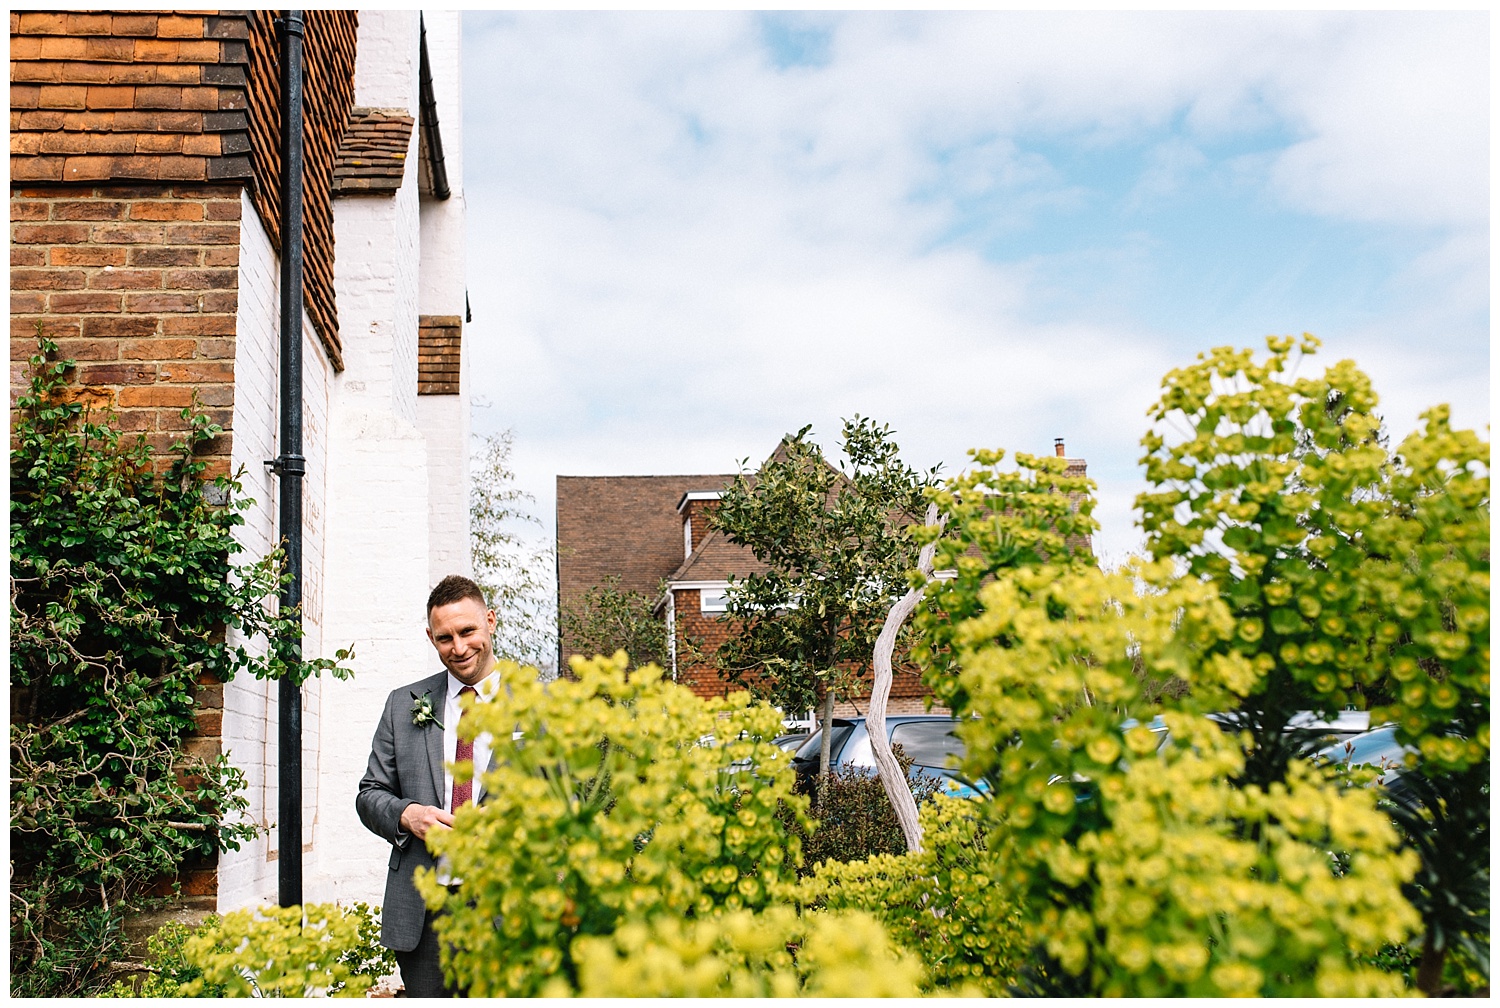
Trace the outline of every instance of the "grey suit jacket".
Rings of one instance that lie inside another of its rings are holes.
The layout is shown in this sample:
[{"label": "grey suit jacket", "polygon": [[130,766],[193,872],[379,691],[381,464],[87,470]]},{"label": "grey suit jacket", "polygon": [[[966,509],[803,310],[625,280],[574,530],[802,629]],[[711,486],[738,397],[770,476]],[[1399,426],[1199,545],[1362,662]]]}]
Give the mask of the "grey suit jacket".
[{"label": "grey suit jacket", "polygon": [[405,808],[413,803],[442,807],[444,803],[443,729],[432,723],[418,728],[412,722],[413,692],[419,697],[426,693],[441,722],[447,693],[447,671],[442,672],[391,692],[373,737],[367,770],[359,785],[356,804],[359,817],[366,827],[392,844],[382,914],[382,945],[398,951],[412,951],[421,938],[426,908],[411,879],[416,868],[435,865],[426,845],[401,829],[400,818]]}]

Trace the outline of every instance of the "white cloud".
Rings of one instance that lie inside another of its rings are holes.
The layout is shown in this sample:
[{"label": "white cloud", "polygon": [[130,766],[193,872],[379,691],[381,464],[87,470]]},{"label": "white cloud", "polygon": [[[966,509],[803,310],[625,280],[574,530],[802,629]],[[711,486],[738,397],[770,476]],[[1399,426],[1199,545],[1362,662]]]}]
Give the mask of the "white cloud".
[{"label": "white cloud", "polygon": [[[810,421],[831,442],[839,418],[857,412],[893,423],[913,462],[960,468],[965,448],[986,446],[1045,452],[1060,435],[1100,480],[1105,549],[1126,552],[1144,413],[1165,369],[1189,361],[1163,319],[1111,308],[1170,250],[1150,230],[1150,215],[1200,171],[1238,171],[1238,184],[1269,207],[1386,230],[1386,241],[1411,240],[1410,260],[1388,280],[1389,317],[1335,334],[1366,361],[1389,402],[1450,397],[1478,423],[1487,422],[1485,376],[1474,333],[1487,306],[1486,57],[1482,15],[910,14],[818,16],[832,30],[825,64],[776,69],[752,15],[511,15],[466,21],[466,154],[475,385],[496,404],[475,417],[480,428],[517,428],[516,469],[548,515],[554,474],[718,471],[767,454],[781,435]],[[1090,191],[1049,153],[1057,149],[1107,155],[1114,145],[1144,149],[1145,171],[1128,186],[1146,229],[1101,245],[1034,231],[1047,214],[1093,208]],[[1309,313],[1268,268],[1259,299],[1291,317]],[[1001,233],[1035,245],[1006,263],[986,259],[984,243]],[[1207,152],[1242,140],[1258,152],[1228,165]]]},{"label": "white cloud", "polygon": [[1389,12],[1344,21],[1315,47],[1308,47],[1266,86],[1276,104],[1306,135],[1278,159],[1271,177],[1286,198],[1307,210],[1365,221],[1471,228],[1484,226],[1488,213],[1488,25],[1485,13],[1418,14]]}]

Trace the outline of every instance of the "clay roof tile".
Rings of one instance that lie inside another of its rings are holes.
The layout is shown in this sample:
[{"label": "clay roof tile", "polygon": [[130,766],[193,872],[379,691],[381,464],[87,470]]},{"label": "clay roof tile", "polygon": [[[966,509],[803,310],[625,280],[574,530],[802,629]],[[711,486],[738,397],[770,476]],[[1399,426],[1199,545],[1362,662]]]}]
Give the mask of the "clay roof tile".
[{"label": "clay roof tile", "polygon": [[414,119],[402,110],[355,107],[350,110],[349,123],[335,159],[333,190],[336,195],[372,194],[389,196],[398,190],[404,177]]}]

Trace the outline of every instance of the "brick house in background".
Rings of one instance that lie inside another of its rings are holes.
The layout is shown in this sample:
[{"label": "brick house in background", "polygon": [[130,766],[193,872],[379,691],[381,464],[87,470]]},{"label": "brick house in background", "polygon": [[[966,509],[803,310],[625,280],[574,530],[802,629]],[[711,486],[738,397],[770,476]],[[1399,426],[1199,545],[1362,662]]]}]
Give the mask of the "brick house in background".
[{"label": "brick house in background", "polygon": [[[558,476],[557,481],[557,578],[559,614],[577,605],[587,591],[603,583],[605,577],[618,576],[620,589],[656,599],[655,615],[667,623],[672,650],[668,672],[702,696],[720,696],[733,689],[713,665],[678,660],[690,638],[710,657],[733,628],[720,618],[727,612],[726,593],[730,580],[766,570],[747,548],[731,543],[723,533],[709,527],[707,516],[734,474],[672,476]],[[924,713],[929,693],[913,668],[896,668],[888,708],[891,714]],[[869,692],[835,704],[836,716],[863,714]],[[567,669],[567,659],[578,652],[559,621],[559,669]],[[1086,461],[1069,459],[1068,476],[1086,476]],[[801,718],[804,712],[786,712],[789,717]],[[1059,440],[1056,454],[1065,455]]]},{"label": "brick house in background", "polygon": [[[304,654],[322,657],[353,643],[353,681],[313,680],[303,689],[304,887],[306,900],[380,900],[389,847],[358,824],[353,799],[376,721],[388,691],[435,667],[423,630],[426,592],[443,574],[468,571],[468,400],[461,339],[465,313],[459,15],[410,11],[311,11],[306,13],[303,380]],[[251,506],[237,535],[251,559],[266,555],[277,539],[277,482],[263,463],[277,455],[280,208],[278,43],[273,11],[28,11],[11,13],[12,398],[24,384],[39,329],[77,364],[71,375],[75,396],[116,411],[120,425],[164,449],[182,433],[181,410],[195,401],[225,431],[206,450],[212,473],[237,473]],[[184,881],[201,908],[223,910],[276,900],[277,704],[274,683],[203,684],[196,752],[223,753],[248,776],[252,818],[267,832]]]}]

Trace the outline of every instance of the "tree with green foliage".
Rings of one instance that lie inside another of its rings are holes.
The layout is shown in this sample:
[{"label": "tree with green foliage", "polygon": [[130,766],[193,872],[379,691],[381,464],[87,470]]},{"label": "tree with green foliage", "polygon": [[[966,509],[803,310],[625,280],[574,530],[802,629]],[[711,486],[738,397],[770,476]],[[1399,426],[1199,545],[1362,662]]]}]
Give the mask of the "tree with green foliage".
[{"label": "tree with green foliage", "polygon": [[[589,588],[581,596],[562,608],[559,621],[561,631],[574,653],[585,656],[611,655],[622,650],[628,655],[632,668],[653,664],[667,667],[671,665],[671,644],[666,623],[654,614],[655,599],[645,594],[622,588],[620,575],[607,575],[601,584]],[[686,664],[691,658],[678,656]]]},{"label": "tree with green foliage", "polygon": [[[715,661],[731,682],[740,682],[785,711],[819,710],[821,724],[829,724],[837,695],[850,695],[871,666],[875,643],[893,603],[905,592],[908,572],[917,565],[918,545],[907,532],[913,524],[920,525],[925,506],[922,490],[936,479],[936,469],[922,474],[902,461],[889,427],[858,416],[844,422],[842,441],[844,459],[835,470],[809,436],[810,426],[784,438],[774,455],[755,472],[742,471],[723,492],[708,521],[733,543],[747,547],[768,570],[730,580],[726,618],[732,625],[731,637],[716,650]],[[824,732],[821,759],[823,773],[828,773],[830,733]]]},{"label": "tree with green foliage", "polygon": [[497,616],[494,645],[496,655],[540,668],[545,676],[556,671],[555,628],[552,618],[552,576],[556,566],[552,548],[528,543],[525,532],[528,526],[540,530],[541,522],[526,509],[535,498],[515,485],[516,479],[510,460],[514,444],[513,433],[508,430],[481,438],[471,474],[470,499],[470,540],[474,577]]},{"label": "tree with green foliage", "polygon": [[[222,756],[208,761],[185,755],[182,739],[194,730],[197,687],[247,672],[261,678],[303,677],[325,669],[347,676],[333,659],[299,659],[300,622],[270,607],[283,581],[279,555],[240,567],[234,530],[248,501],[233,499],[240,486],[228,478],[207,479],[197,451],[222,432],[204,416],[185,409],[190,432],[160,459],[143,438],[124,438],[110,420],[68,397],[69,361],[56,361],[57,346],[42,338],[27,392],[17,398],[11,462],[11,993],[32,997],[97,993],[122,947],[121,919],[147,903],[150,889],[193,857],[210,857],[253,836],[256,827],[241,819],[243,778]],[[247,644],[227,643],[225,629],[233,627]]]}]

